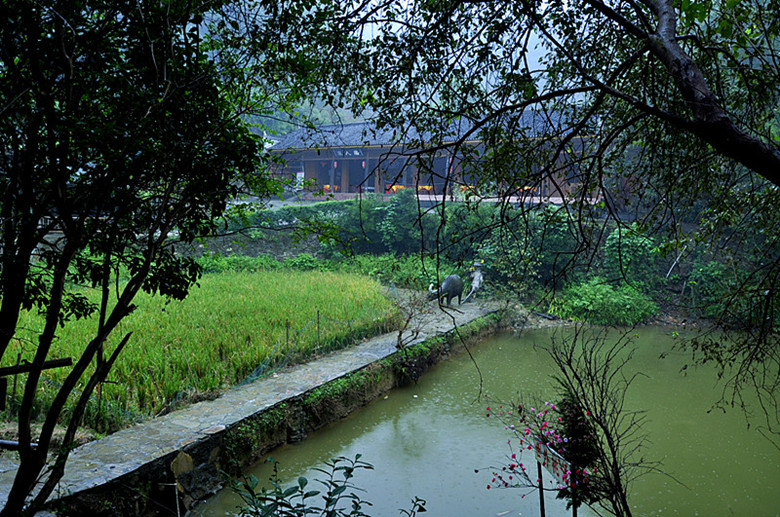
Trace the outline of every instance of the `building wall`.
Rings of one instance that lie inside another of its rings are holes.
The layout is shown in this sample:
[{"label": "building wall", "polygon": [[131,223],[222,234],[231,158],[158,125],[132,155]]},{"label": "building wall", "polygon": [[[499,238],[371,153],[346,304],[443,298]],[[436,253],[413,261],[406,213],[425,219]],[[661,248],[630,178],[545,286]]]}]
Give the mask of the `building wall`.
[{"label": "building wall", "polygon": [[[321,189],[328,193],[343,194],[370,193],[391,194],[403,189],[415,189],[419,194],[452,195],[467,191],[479,182],[480,166],[472,166],[477,170],[466,170],[459,157],[446,154],[424,158],[412,157],[401,149],[378,146],[356,147],[299,150],[287,156],[289,161],[287,166],[278,168],[277,174],[286,178],[295,178],[297,173],[303,171],[306,180],[317,184],[309,189],[315,191]],[[569,170],[552,173],[553,178],[539,178],[540,168],[528,162],[529,157],[519,157],[515,166],[528,171],[523,174],[533,179],[534,184],[524,185],[495,185],[497,194],[511,187],[520,195],[540,198],[548,196],[558,197],[570,193],[572,185],[578,183],[579,177],[576,171]]]}]

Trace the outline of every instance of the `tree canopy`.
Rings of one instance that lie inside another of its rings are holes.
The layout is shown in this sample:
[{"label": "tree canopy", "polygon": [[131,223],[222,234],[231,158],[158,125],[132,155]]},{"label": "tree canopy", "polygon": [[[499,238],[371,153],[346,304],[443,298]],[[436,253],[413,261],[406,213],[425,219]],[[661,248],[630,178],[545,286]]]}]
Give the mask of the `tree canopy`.
[{"label": "tree canopy", "polygon": [[[433,154],[457,156],[463,169],[480,171],[474,192],[489,191],[503,202],[502,216],[492,223],[499,229],[523,217],[525,202],[546,182],[562,200],[554,224],[565,229],[567,267],[587,262],[615,224],[657,229],[667,237],[661,250],[674,258],[693,253],[718,259],[699,273],[700,281],[725,268],[731,281],[714,317],[723,329],[739,332],[701,337],[693,343],[704,359],[718,361],[729,372],[734,403],[746,382],[757,387],[770,427],[777,424],[776,387],[780,379],[777,315],[780,268],[780,20],[777,0],[639,0],[552,2],[481,0],[255,0],[239,3],[49,1],[4,3],[0,9],[0,239],[0,357],[13,339],[28,342],[32,355],[19,422],[21,468],[3,514],[17,514],[44,467],[53,429],[66,406],[71,440],[87,399],[131,337],[112,335],[122,318],[133,311],[133,296],[141,290],[181,299],[198,277],[197,266],[174,253],[175,240],[190,241],[217,228],[217,219],[245,186],[262,195],[278,191],[272,179],[261,173],[262,143],[248,131],[241,116],[288,118],[296,105],[327,106],[372,118],[380,128],[395,128],[398,142],[407,144],[424,168]],[[29,415],[60,324],[96,313],[96,328],[58,396],[34,448]],[[44,311],[47,321],[41,332],[25,333],[17,327],[21,310]],[[65,446],[35,502],[41,504],[51,492],[68,456]],[[95,286],[103,295],[93,306],[74,287]],[[552,265],[551,284],[568,269]],[[467,206],[479,206],[480,196],[466,195]],[[465,181],[444,171],[448,185]],[[508,239],[524,238],[513,232],[496,232]]]},{"label": "tree canopy", "polygon": [[[535,193],[547,183],[563,204],[561,212],[570,221],[569,244],[556,271],[561,273],[594,260],[594,249],[616,225],[657,231],[665,237],[658,251],[671,258],[672,270],[686,255],[714,261],[697,273],[701,290],[706,281],[720,285],[715,320],[724,333],[712,333],[691,342],[702,360],[717,361],[729,382],[725,402],[737,404],[742,386],[756,387],[770,427],[777,427],[776,387],[780,379],[778,332],[780,159],[780,4],[773,0],[642,0],[553,2],[472,0],[288,1],[275,17],[287,57],[307,66],[303,75],[292,70],[291,80],[314,80],[313,95],[373,119],[380,128],[393,128],[424,170],[427,156],[446,155],[479,172],[478,186],[503,200],[506,216],[494,223],[500,231],[509,219],[520,217]],[[461,176],[430,170],[455,187],[466,182]],[[533,119],[547,124],[542,133]],[[480,197],[465,196],[475,206]],[[706,277],[717,269],[723,275]]]},{"label": "tree canopy", "polygon": [[[0,357],[5,355],[12,340],[20,342],[29,363],[18,420],[20,466],[2,515],[19,515],[46,465],[53,432],[58,422],[67,426],[65,441],[35,492],[33,508],[44,503],[61,477],[70,446],[91,394],[107,374],[131,335],[113,336],[122,319],[134,311],[133,297],[141,291],[181,300],[199,277],[199,269],[193,260],[175,254],[174,243],[191,241],[216,230],[229,204],[246,190],[264,197],[280,189],[263,167],[263,142],[243,123],[242,114],[253,109],[261,112],[284,89],[264,88],[236,48],[218,34],[227,14],[222,3],[78,1],[23,2],[2,3],[0,41],[0,290]],[[51,360],[59,328],[73,319],[92,316],[95,325],[49,409],[39,436],[32,436],[31,420],[47,360]],[[43,329],[20,328],[20,312],[30,310],[46,315]],[[102,293],[95,304],[82,293],[85,286]]]}]

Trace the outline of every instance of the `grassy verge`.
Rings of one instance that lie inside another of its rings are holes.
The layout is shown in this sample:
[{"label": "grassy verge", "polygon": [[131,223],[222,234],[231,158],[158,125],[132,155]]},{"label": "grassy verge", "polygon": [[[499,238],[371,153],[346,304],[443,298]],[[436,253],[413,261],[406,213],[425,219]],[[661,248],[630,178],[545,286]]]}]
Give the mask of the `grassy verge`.
[{"label": "grassy verge", "polygon": [[[84,423],[102,432],[113,431],[135,420],[168,411],[186,403],[215,396],[224,389],[263,374],[275,366],[304,359],[348,345],[361,338],[392,330],[398,322],[398,311],[383,294],[378,283],[361,277],[339,273],[275,271],[229,272],[204,276],[200,284],[185,301],[167,304],[160,297],[139,297],[137,311],[128,318],[106,347],[107,354],[125,333],[132,332],[133,336],[111,373],[108,381],[94,398]],[[95,320],[80,320],[61,330],[57,347],[51,356],[77,358],[96,324]],[[23,359],[31,360],[34,350],[32,339],[43,323],[35,314],[25,314],[22,326],[28,330],[5,356],[4,366],[15,362],[18,352]],[[40,390],[40,403],[35,412],[42,412],[69,368],[46,371]],[[21,375],[15,401],[11,400],[4,417],[11,420],[21,395]]]}]

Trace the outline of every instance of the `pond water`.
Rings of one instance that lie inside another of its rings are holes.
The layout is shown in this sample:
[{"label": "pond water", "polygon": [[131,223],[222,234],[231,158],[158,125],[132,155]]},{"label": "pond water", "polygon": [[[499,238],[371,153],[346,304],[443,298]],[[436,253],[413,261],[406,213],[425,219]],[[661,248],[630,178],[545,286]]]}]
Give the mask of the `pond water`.
[{"label": "pond water", "polygon": [[[485,417],[485,394],[491,400],[516,400],[519,394],[543,398],[552,393],[552,366],[547,355],[533,344],[549,344],[552,330],[540,329],[496,336],[470,348],[473,358],[463,352],[434,367],[416,384],[397,389],[351,416],[309,436],[303,444],[283,446],[270,454],[280,462],[280,473],[287,487],[300,475],[316,479],[313,469],[338,456],[354,457],[358,453],[376,469],[358,473],[354,482],[367,491],[362,496],[373,504],[366,513],[376,516],[399,515],[399,508],[410,508],[410,500],[416,496],[427,500],[428,516],[539,516],[538,494],[516,489],[485,489],[491,478],[489,467],[504,464],[510,449],[506,441],[511,437],[497,419]],[[780,516],[780,451],[752,426],[748,429],[742,411],[708,411],[721,394],[712,369],[690,367],[680,372],[689,355],[672,350],[671,329],[650,327],[636,331],[637,351],[629,366],[644,373],[633,384],[627,401],[631,408],[648,411],[645,430],[650,440],[643,453],[647,459],[661,460],[664,474],[646,474],[631,485],[629,499],[637,515],[725,516],[729,515]],[[225,490],[190,513],[197,516],[234,515],[241,500],[229,490]],[[571,515],[550,493],[545,499],[548,516]],[[248,470],[264,482],[271,475],[271,466],[262,462]],[[669,352],[665,359],[658,358],[662,352]],[[581,508],[580,515],[593,515]]]}]

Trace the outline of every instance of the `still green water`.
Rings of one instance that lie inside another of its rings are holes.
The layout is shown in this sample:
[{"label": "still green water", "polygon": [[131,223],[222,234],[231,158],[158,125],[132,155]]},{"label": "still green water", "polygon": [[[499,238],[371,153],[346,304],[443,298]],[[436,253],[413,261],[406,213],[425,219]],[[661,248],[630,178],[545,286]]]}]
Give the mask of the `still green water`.
[{"label": "still green water", "polygon": [[[364,498],[374,504],[367,512],[375,516],[399,515],[398,509],[411,507],[409,502],[415,495],[427,500],[428,516],[539,516],[538,494],[514,489],[485,489],[491,478],[489,467],[504,464],[509,448],[506,441],[512,438],[497,419],[485,417],[485,394],[491,400],[516,400],[520,394],[544,399],[553,394],[552,367],[546,354],[533,346],[549,344],[552,330],[528,330],[516,335],[506,334],[490,338],[471,348],[473,359],[465,352],[439,364],[426,373],[418,384],[398,389],[347,418],[313,434],[302,444],[283,446],[270,454],[280,462],[281,478],[292,481],[302,474],[312,480],[318,476],[312,469],[337,456],[363,455],[362,459],[374,465],[376,470],[360,472],[354,482],[365,490]],[[632,484],[629,497],[637,515],[728,516],[780,516],[780,451],[752,426],[748,429],[742,411],[709,411],[721,393],[713,369],[689,367],[683,376],[680,369],[689,359],[687,353],[672,351],[671,329],[650,327],[635,332],[637,351],[629,366],[643,373],[632,386],[628,399],[631,408],[648,411],[645,429],[650,441],[642,456],[663,462],[661,469],[668,475],[648,474]],[[241,500],[226,489],[190,513],[195,516],[234,515]],[[548,494],[546,498],[547,516],[570,515],[561,503]],[[249,470],[261,480],[267,480],[272,470],[262,462]],[[659,359],[661,352],[670,352],[666,358]],[[580,515],[594,515],[581,508]]]}]

